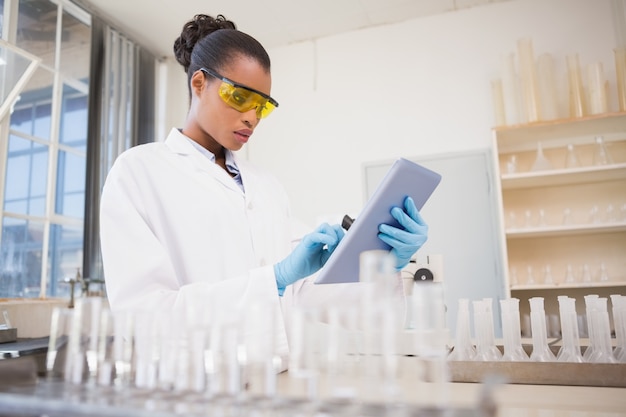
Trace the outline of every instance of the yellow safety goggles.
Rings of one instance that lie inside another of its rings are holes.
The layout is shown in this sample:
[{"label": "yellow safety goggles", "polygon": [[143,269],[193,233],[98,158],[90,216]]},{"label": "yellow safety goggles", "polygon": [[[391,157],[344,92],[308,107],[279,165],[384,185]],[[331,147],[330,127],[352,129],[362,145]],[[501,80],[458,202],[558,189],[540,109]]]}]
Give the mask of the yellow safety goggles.
[{"label": "yellow safety goggles", "polygon": [[209,75],[218,79],[222,82],[218,89],[218,93],[222,100],[231,107],[240,112],[246,112],[252,109],[256,109],[256,115],[259,119],[267,117],[275,108],[279,106],[278,102],[269,96],[261,92],[246,86],[242,85],[222,76],[214,71],[203,67],[199,69]]}]

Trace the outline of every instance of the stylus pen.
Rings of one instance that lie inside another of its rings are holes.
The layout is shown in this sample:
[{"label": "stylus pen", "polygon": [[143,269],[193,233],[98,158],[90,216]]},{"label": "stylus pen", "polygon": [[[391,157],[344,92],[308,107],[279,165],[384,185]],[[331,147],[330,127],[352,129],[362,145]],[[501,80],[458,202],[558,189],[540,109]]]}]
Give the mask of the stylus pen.
[{"label": "stylus pen", "polygon": [[346,231],[349,230],[350,227],[354,221],[350,216],[346,215],[344,215],[342,222],[342,226]]}]

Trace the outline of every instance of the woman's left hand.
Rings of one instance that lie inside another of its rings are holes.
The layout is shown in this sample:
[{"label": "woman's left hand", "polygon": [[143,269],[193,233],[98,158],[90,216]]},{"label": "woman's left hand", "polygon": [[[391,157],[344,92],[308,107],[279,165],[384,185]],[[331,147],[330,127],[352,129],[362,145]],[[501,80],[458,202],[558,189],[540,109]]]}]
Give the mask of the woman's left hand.
[{"label": "woman's left hand", "polygon": [[404,211],[399,207],[392,207],[391,214],[403,228],[403,229],[385,224],[380,224],[378,237],[392,248],[390,252],[396,256],[396,269],[401,270],[408,264],[411,258],[427,240],[428,226],[422,218],[411,197],[407,197],[404,202]]}]

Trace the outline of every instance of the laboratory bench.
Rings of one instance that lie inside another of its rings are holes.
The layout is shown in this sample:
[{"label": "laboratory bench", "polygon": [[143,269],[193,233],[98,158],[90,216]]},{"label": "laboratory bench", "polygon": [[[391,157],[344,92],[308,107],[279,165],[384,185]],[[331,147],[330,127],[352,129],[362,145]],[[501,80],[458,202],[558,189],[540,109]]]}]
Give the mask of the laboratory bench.
[{"label": "laboratory bench", "polygon": [[[583,386],[511,383],[503,376],[487,376],[483,382],[425,382],[423,366],[416,357],[400,357],[398,374],[392,379],[386,380],[379,375],[374,377],[344,375],[340,377],[323,374],[315,376],[286,372],[280,373],[275,380],[275,393],[269,396],[246,390],[236,395],[222,395],[129,387],[99,386],[94,383],[75,384],[42,376],[35,361],[26,355],[19,358],[0,360],[0,416],[47,416],[52,417],[91,416],[131,417],[210,416],[363,416],[432,416],[465,417],[475,416],[608,417],[626,416],[626,388],[613,386]],[[624,364],[616,364],[614,369],[619,369],[625,382]]]}]

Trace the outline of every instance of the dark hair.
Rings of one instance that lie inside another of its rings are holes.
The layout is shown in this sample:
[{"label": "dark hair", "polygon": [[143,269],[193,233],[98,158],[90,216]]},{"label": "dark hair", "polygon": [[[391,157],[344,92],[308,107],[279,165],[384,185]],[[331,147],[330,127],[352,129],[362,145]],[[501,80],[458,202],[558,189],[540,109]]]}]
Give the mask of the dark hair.
[{"label": "dark hair", "polygon": [[263,46],[254,38],[236,29],[235,23],[226,19],[222,14],[215,17],[202,14],[198,14],[184,25],[180,36],[175,40],[173,48],[177,60],[183,67],[188,76],[188,84],[194,72],[204,67],[219,71],[233,62],[235,58],[242,55],[256,60],[266,71],[270,72],[270,58]]}]

